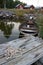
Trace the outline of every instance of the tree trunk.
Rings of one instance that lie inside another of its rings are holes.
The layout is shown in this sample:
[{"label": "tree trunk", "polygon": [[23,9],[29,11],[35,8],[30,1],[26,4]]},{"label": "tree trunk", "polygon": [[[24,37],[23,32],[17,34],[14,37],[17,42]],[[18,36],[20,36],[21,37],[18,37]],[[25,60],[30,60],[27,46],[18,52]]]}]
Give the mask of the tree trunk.
[{"label": "tree trunk", "polygon": [[4,9],[6,9],[6,0],[4,0]]}]

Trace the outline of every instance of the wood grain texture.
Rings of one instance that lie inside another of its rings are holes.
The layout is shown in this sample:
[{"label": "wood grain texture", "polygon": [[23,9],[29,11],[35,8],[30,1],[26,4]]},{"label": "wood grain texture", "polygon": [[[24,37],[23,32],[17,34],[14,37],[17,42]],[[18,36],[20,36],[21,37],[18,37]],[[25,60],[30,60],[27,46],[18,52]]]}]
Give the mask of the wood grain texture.
[{"label": "wood grain texture", "polygon": [[30,36],[29,36],[19,39],[8,42],[6,43],[8,44],[1,44],[0,47],[0,65],[29,65],[35,62],[43,56],[43,40],[41,38]]}]

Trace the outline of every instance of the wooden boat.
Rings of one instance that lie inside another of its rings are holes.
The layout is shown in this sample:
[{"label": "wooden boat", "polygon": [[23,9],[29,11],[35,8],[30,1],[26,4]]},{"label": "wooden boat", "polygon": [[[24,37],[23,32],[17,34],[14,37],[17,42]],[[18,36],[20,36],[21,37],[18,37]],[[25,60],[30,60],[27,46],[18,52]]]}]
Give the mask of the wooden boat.
[{"label": "wooden boat", "polygon": [[36,23],[31,20],[28,21],[23,23],[22,23],[19,28],[20,32],[24,34],[26,33],[27,34],[37,35],[38,33],[38,28],[36,24]]}]

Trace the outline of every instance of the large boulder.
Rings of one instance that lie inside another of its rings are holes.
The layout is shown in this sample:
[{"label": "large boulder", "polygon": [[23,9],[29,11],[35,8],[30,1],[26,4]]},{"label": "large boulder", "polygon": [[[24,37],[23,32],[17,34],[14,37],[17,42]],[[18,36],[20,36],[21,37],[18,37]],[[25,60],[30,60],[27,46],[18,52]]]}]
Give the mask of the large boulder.
[{"label": "large boulder", "polygon": [[7,18],[10,19],[8,18],[13,18],[17,15],[15,13],[7,10],[0,10],[0,20],[2,17],[2,19]]}]

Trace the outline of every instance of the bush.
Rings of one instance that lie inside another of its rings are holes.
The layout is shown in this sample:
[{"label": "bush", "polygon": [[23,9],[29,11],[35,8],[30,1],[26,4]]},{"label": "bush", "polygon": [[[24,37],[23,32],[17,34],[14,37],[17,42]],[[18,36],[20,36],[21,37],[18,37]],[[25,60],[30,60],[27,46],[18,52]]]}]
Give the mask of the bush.
[{"label": "bush", "polygon": [[37,24],[39,27],[39,37],[43,38],[43,15],[41,14],[39,15],[38,15],[36,20]]},{"label": "bush", "polygon": [[43,40],[43,26],[40,26],[39,33],[39,38],[40,36]]}]

